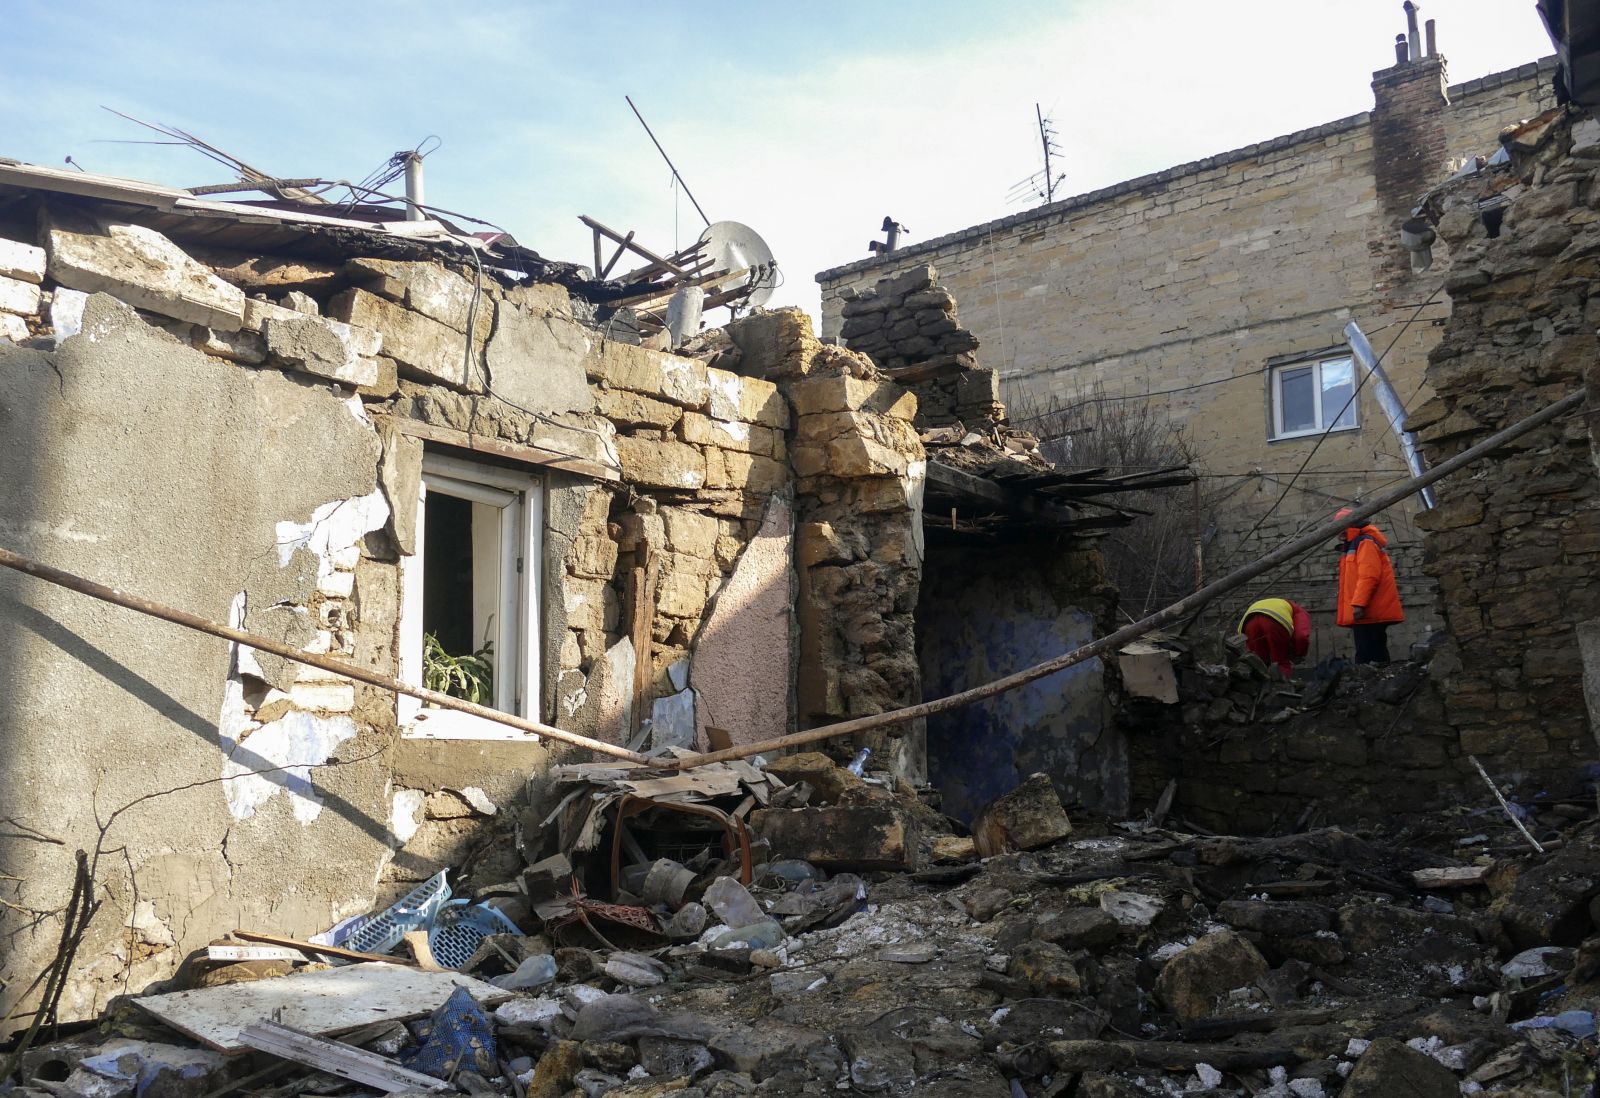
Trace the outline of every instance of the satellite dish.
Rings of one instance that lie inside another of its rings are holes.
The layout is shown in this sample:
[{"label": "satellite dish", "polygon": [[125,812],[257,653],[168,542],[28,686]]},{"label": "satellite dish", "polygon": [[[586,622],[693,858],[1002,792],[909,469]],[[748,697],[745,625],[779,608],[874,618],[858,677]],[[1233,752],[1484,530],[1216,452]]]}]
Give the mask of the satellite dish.
[{"label": "satellite dish", "polygon": [[754,308],[765,304],[771,297],[777,285],[778,267],[770,249],[762,238],[751,228],[736,221],[719,221],[708,226],[699,238],[704,245],[701,255],[711,261],[710,271],[726,274],[745,272],[749,288],[743,299],[743,305]]}]

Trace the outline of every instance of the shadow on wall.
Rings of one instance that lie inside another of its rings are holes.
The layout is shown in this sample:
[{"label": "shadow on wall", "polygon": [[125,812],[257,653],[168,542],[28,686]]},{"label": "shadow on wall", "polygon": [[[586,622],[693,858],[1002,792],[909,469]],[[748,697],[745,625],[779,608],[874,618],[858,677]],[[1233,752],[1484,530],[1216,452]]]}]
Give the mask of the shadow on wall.
[{"label": "shadow on wall", "polygon": [[[971,548],[930,543],[917,615],[919,656],[926,698],[940,697],[986,683],[1093,640],[1097,597],[1089,592],[1098,577],[1071,574],[1079,557],[1045,542],[1016,546]],[[943,793],[943,811],[967,823],[979,808],[1036,771],[1049,774],[1063,800],[1108,812],[1125,812],[1128,801],[1128,762],[1124,737],[1106,722],[1102,665],[1094,659],[988,700],[929,718],[927,726],[930,781]]]}]

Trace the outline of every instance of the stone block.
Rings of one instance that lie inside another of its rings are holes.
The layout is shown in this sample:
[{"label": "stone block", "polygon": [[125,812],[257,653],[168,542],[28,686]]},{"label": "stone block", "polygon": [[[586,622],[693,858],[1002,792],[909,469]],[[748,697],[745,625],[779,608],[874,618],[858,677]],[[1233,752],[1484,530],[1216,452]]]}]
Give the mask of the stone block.
[{"label": "stone block", "polygon": [[789,480],[789,471],[784,462],[759,455],[712,448],[705,451],[706,473],[705,486],[709,488],[737,489],[756,494],[765,494],[780,490]]},{"label": "stone block", "polygon": [[0,277],[36,284],[42,282],[46,267],[46,254],[44,249],[29,244],[0,237]]},{"label": "stone block", "polygon": [[615,443],[625,482],[650,487],[693,490],[706,485],[707,457],[699,448],[672,440],[659,440],[619,435]]},{"label": "stone block", "polygon": [[723,449],[772,457],[781,456],[783,444],[781,433],[769,428],[736,420],[720,420],[694,412],[685,412],[679,426],[683,439],[695,445],[715,446]]},{"label": "stone block", "polygon": [[709,391],[707,411],[712,418],[725,421],[736,420],[782,430],[790,425],[789,407],[776,385],[761,378],[745,377],[722,370],[707,368]]},{"label": "stone block", "polygon": [[1230,930],[1204,936],[1168,961],[1159,974],[1155,987],[1156,995],[1182,1024],[1188,1024],[1214,1016],[1217,998],[1233,989],[1251,985],[1268,971],[1267,962],[1249,941]]},{"label": "stone block", "polygon": [[572,317],[571,297],[567,289],[557,284],[537,283],[524,283],[505,291],[504,300],[533,315]]},{"label": "stone block", "polygon": [[986,857],[1009,851],[1031,850],[1046,846],[1070,835],[1072,827],[1051,781],[1046,774],[1033,774],[1015,789],[988,804],[977,813],[972,829],[979,854]]},{"label": "stone block", "polygon": [[684,411],[680,407],[624,389],[608,387],[596,390],[597,411],[621,427],[646,427],[667,430],[676,426]]},{"label": "stone block", "polygon": [[895,804],[841,805],[795,809],[764,809],[751,815],[751,828],[769,842],[773,857],[799,858],[828,869],[856,869],[913,870],[917,867],[918,839],[914,821]]},{"label": "stone block", "polygon": [[515,406],[540,414],[592,411],[595,401],[587,382],[585,365],[601,339],[569,318],[525,312],[514,304],[501,305],[485,353],[491,390]]},{"label": "stone block", "polygon": [[1179,700],[1176,675],[1173,665],[1173,653],[1155,645],[1133,642],[1120,650],[1117,656],[1118,668],[1122,677],[1124,689],[1130,697],[1148,699],[1167,704],[1176,704]]},{"label": "stone block", "polygon": [[1079,994],[1083,989],[1082,977],[1065,949],[1048,941],[1033,940],[1025,942],[1016,948],[1011,955],[1008,975],[1026,982],[1036,994],[1048,996],[1067,996]]},{"label": "stone block", "polygon": [[29,331],[26,323],[22,317],[8,313],[0,313],[0,339],[16,342],[21,342],[29,337]]},{"label": "stone block", "polygon": [[0,312],[22,315],[33,315],[39,312],[41,293],[39,285],[7,277],[0,276]]},{"label": "stone block", "polygon": [[480,338],[486,338],[494,314],[494,303],[487,293],[487,283],[475,288],[474,282],[433,262],[404,262],[370,258],[359,258],[350,261],[345,268],[352,279],[377,293],[414,311],[446,324],[463,335],[467,330],[468,318],[477,297],[475,325],[481,328]]},{"label": "stone block", "polygon": [[242,324],[245,294],[218,277],[159,232],[142,226],[113,223],[102,227],[81,218],[61,218],[51,215],[47,232],[48,273],[57,284],[86,293],[105,292],[134,307],[225,332],[238,330]]},{"label": "stone block", "polygon": [[837,804],[851,791],[866,788],[863,780],[821,752],[807,751],[772,759],[764,768],[767,772],[790,786],[803,781],[812,787],[816,800],[822,804]]},{"label": "stone block", "polygon": [[809,314],[797,308],[784,308],[742,317],[727,326],[728,335],[741,352],[741,371],[746,375],[758,378],[798,376],[808,371],[823,347],[815,334]]},{"label": "stone block", "polygon": [[353,386],[374,384],[379,377],[376,359],[362,355],[376,354],[379,338],[376,333],[337,321],[295,312],[291,317],[275,316],[264,321],[262,333],[268,353],[300,371]]},{"label": "stone block", "polygon": [[472,377],[468,376],[466,361],[466,336],[443,323],[422,315],[362,289],[354,288],[334,297],[328,305],[328,316],[350,325],[371,330],[381,335],[383,352],[396,361],[402,373],[427,381],[433,381],[476,392],[483,391],[481,348],[474,348]]},{"label": "stone block", "polygon": [[1458,1098],[1462,1088],[1451,1070],[1427,1055],[1408,1046],[1395,1038],[1375,1039],[1360,1057],[1340,1093],[1340,1098],[1388,1098],[1395,1095],[1404,1095],[1408,1098]]},{"label": "stone block", "polygon": [[655,350],[606,340],[600,342],[597,354],[589,355],[584,364],[591,380],[665,400],[690,409],[700,410],[706,406],[709,396],[709,383],[706,367],[701,362]]},{"label": "stone block", "polygon": [[668,616],[697,621],[704,612],[708,599],[707,578],[695,572],[682,571],[665,574],[660,581],[657,606],[660,613]]},{"label": "stone block", "polygon": [[843,375],[811,377],[796,381],[786,387],[796,415],[803,417],[816,414],[860,411],[910,421],[916,417],[917,399],[914,394],[893,382],[861,380]]},{"label": "stone block", "polygon": [[254,366],[262,364],[266,360],[267,352],[265,339],[258,333],[242,329],[235,332],[219,332],[204,326],[196,326],[191,333],[191,343],[198,349],[208,354],[242,364]]},{"label": "stone block", "polygon": [[662,512],[666,548],[673,552],[709,560],[714,557],[719,528],[717,518],[679,508],[667,508]]}]

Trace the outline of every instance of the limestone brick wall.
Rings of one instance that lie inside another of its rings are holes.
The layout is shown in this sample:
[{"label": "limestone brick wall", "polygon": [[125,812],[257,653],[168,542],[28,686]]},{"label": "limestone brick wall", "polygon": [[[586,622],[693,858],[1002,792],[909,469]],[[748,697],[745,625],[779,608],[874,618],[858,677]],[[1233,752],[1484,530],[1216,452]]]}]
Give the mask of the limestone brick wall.
[{"label": "limestone brick wall", "polygon": [[[1089,399],[1152,401],[1184,427],[1219,502],[1207,540],[1207,574],[1214,576],[1405,474],[1399,449],[1372,391],[1358,397],[1359,429],[1328,435],[1281,504],[1276,501],[1316,445],[1315,438],[1270,439],[1268,369],[1283,358],[1320,352],[1346,353],[1343,327],[1353,319],[1367,332],[1402,400],[1413,407],[1427,397],[1425,363],[1450,309],[1440,287],[1450,262],[1448,246],[1437,245],[1433,270],[1413,275],[1397,243],[1396,212],[1416,198],[1411,185],[1441,181],[1467,152],[1493,153],[1499,129],[1549,104],[1548,68],[1536,65],[1450,87],[1446,106],[1439,64],[1432,59],[1376,82],[1378,96],[1397,94],[1431,125],[1423,155],[1375,144],[1404,139],[1414,126],[1378,126],[1378,112],[1356,115],[902,249],[886,258],[847,265],[822,274],[824,334],[838,336],[846,289],[861,293],[878,280],[929,262],[960,303],[962,321],[983,343],[986,364],[1002,371],[1002,395],[1015,414],[1023,405]],[[1313,557],[1215,607],[1199,628],[1208,635],[1227,631],[1243,606],[1269,586],[1314,610],[1316,656],[1350,654],[1349,639],[1332,624],[1334,561]],[[1412,502],[1379,520],[1392,542],[1409,621],[1392,636],[1400,650],[1438,627],[1430,579],[1422,568]],[[1411,155],[1405,178],[1375,167]]]},{"label": "limestone brick wall", "polygon": [[[1460,750],[1496,760],[1501,769],[1560,776],[1594,754],[1583,695],[1577,624],[1600,614],[1600,591],[1593,581],[1600,558],[1600,495],[1585,418],[1574,414],[1512,442],[1491,461],[1439,484],[1439,508],[1422,519],[1428,571],[1438,579],[1450,644],[1435,661],[1449,722],[1459,730]],[[1430,456],[1440,460],[1579,388],[1596,367],[1600,305],[1594,258],[1600,247],[1600,125],[1588,120],[1575,130],[1562,122],[1552,126],[1507,169],[1463,181],[1440,200],[1438,228],[1457,257],[1447,285],[1454,304],[1451,320],[1427,367],[1434,398],[1413,412],[1410,420]],[[1499,192],[1514,196],[1494,238],[1477,212],[1480,198]]]}]

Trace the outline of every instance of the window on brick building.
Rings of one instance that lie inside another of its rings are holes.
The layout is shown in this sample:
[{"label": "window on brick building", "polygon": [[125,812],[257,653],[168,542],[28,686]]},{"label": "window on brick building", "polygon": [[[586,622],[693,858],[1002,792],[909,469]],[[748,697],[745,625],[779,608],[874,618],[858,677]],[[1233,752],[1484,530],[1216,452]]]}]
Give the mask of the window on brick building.
[{"label": "window on brick building", "polygon": [[1353,400],[1356,376],[1353,359],[1342,357],[1300,361],[1271,367],[1269,385],[1271,438],[1284,439],[1355,428],[1359,426],[1357,401]]},{"label": "window on brick building", "polygon": [[[401,678],[506,712],[537,719],[539,708],[538,579],[541,573],[542,483],[524,472],[429,452],[424,457],[417,507],[414,555],[404,560],[401,623]],[[404,736],[430,738],[522,738],[522,732],[469,714],[426,706],[416,699],[401,696],[399,713]]]}]

